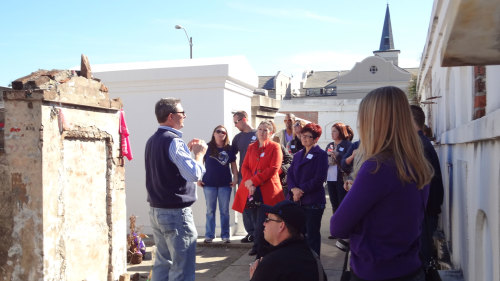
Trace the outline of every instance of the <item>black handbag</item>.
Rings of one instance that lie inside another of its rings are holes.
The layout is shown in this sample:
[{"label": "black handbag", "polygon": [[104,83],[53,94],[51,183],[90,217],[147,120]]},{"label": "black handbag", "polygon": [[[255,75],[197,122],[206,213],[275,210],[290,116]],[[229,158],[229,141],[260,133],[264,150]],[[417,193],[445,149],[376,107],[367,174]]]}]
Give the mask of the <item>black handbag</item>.
[{"label": "black handbag", "polygon": [[[423,266],[426,281],[442,281],[442,280],[438,272],[436,263],[434,259],[433,257],[429,263]],[[428,239],[432,240],[432,233],[429,233],[428,229],[429,228],[425,227],[425,233],[422,234],[425,235],[429,238]],[[424,207],[424,218],[427,217],[427,212],[425,204]],[[421,253],[420,253],[422,261],[424,259]]]},{"label": "black handbag", "polygon": [[340,281],[350,281],[351,279],[351,273],[347,268],[349,258],[349,254],[350,250],[349,247],[346,251],[343,268],[341,276]]},{"label": "black handbag", "polygon": [[442,281],[442,280],[439,274],[437,269],[433,266],[430,267],[428,267],[425,271],[424,269],[425,276],[425,280],[428,281]]},{"label": "black handbag", "polygon": [[246,203],[245,208],[249,209],[253,209],[258,208],[262,205],[263,201],[262,194],[260,190],[260,186],[258,186],[255,191],[254,194],[249,196]]}]

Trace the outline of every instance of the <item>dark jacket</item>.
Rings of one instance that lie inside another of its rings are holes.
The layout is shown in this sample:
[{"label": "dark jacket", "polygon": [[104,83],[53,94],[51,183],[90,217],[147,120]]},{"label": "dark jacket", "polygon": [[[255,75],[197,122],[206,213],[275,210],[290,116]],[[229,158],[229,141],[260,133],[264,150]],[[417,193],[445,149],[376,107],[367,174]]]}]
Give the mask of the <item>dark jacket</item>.
[{"label": "dark jacket", "polygon": [[280,180],[282,185],[283,190],[287,190],[287,176],[288,170],[291,165],[293,158],[291,154],[288,151],[283,145],[280,145],[282,150],[283,158],[279,173]]},{"label": "dark jacket", "polygon": [[[305,205],[316,204],[326,204],[325,195],[325,191],[323,184],[326,179],[328,167],[328,157],[325,151],[316,145],[310,149],[306,156],[305,154],[305,148],[295,154],[291,165],[288,171],[287,180],[288,188],[291,189],[298,186],[304,193],[301,199],[301,204]],[[290,200],[293,196],[289,192],[286,197]]]},{"label": "dark jacket", "polygon": [[302,149],[304,148],[304,147],[301,142],[300,137],[299,139],[296,135],[291,141],[287,143],[287,148],[292,155],[296,153]]},{"label": "dark jacket", "polygon": [[[271,252],[265,256],[259,264],[253,275],[251,281],[319,281],[319,271],[317,261],[312,252],[309,248],[304,239],[290,239],[284,241],[275,247],[272,247]],[[327,280],[324,270],[321,270],[325,280]]]},{"label": "dark jacket", "polygon": [[[341,167],[341,161],[343,157],[346,153],[351,145],[351,142],[348,140],[342,140],[337,146],[336,150],[338,153],[336,157],[335,161],[337,164],[337,182],[342,182],[343,180],[343,171]],[[325,151],[328,151],[329,148],[333,146],[334,142],[332,142],[327,145]]]},{"label": "dark jacket", "polygon": [[426,211],[428,215],[436,216],[441,213],[441,206],[443,202],[444,192],[442,177],[439,161],[437,154],[432,144],[428,138],[424,135],[422,131],[419,131],[418,133],[424,148],[425,157],[429,161],[432,166],[434,170],[434,175],[431,180],[430,184],[430,188]]},{"label": "dark jacket", "polygon": [[145,152],[146,184],[148,195],[148,201],[151,207],[160,208],[182,208],[190,206],[195,202],[196,198],[195,189],[186,187],[186,180],[182,177],[178,168],[170,159],[169,154],[170,145],[173,139],[178,137],[175,133],[159,128],[155,134],[151,136],[147,142]]},{"label": "dark jacket", "polygon": [[343,156],[341,162],[341,168],[344,172],[345,173],[349,174],[351,173],[353,169],[353,166],[354,160],[350,165],[346,163],[346,158],[350,157],[353,153],[353,151],[359,148],[360,142],[361,141],[355,141],[357,142],[353,142],[347,151]]}]

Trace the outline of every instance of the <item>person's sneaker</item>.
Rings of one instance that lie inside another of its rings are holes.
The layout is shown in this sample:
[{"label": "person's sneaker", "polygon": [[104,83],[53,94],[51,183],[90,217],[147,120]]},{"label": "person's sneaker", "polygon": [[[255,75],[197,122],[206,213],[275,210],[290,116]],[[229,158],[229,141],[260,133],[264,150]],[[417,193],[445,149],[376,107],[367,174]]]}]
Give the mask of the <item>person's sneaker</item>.
[{"label": "person's sneaker", "polygon": [[257,254],[257,251],[256,250],[252,248],[248,254],[248,255],[253,256]]},{"label": "person's sneaker", "polygon": [[211,238],[206,238],[204,241],[204,243],[208,244],[213,242],[213,239]]},{"label": "person's sneaker", "polygon": [[347,241],[342,239],[338,239],[335,244],[336,247],[342,251],[345,252],[349,251],[350,246],[348,240]]},{"label": "person's sneaker", "polygon": [[230,239],[228,238],[222,238],[223,243],[230,243]]},{"label": "person's sneaker", "polygon": [[253,235],[248,234],[243,238],[241,239],[241,243],[250,243],[254,241]]}]

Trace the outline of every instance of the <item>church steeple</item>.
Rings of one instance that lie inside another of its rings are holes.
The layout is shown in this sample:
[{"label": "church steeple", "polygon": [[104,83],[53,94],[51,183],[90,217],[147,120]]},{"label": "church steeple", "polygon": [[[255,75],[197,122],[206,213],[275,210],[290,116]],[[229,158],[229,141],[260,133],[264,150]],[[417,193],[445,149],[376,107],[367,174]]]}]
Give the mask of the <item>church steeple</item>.
[{"label": "church steeple", "polygon": [[385,51],[394,49],[394,44],[393,39],[391,22],[390,18],[389,5],[387,4],[385,17],[383,29],[381,38],[379,51]]},{"label": "church steeple", "polygon": [[389,8],[389,4],[387,4],[385,17],[380,44],[379,50],[373,51],[374,55],[381,57],[388,61],[392,62],[394,65],[398,65],[398,58],[400,51],[394,49],[394,43],[393,39]]}]

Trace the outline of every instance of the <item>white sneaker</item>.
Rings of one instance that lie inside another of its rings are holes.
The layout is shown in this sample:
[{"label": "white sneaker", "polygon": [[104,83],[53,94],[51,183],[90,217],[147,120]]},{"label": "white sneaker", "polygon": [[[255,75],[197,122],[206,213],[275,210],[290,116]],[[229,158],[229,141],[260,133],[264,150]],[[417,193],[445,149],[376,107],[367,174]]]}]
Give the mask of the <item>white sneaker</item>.
[{"label": "white sneaker", "polygon": [[230,239],[228,238],[222,238],[223,243],[230,243]]},{"label": "white sneaker", "polygon": [[204,241],[204,243],[208,244],[213,242],[213,239],[211,238],[206,238]]}]

